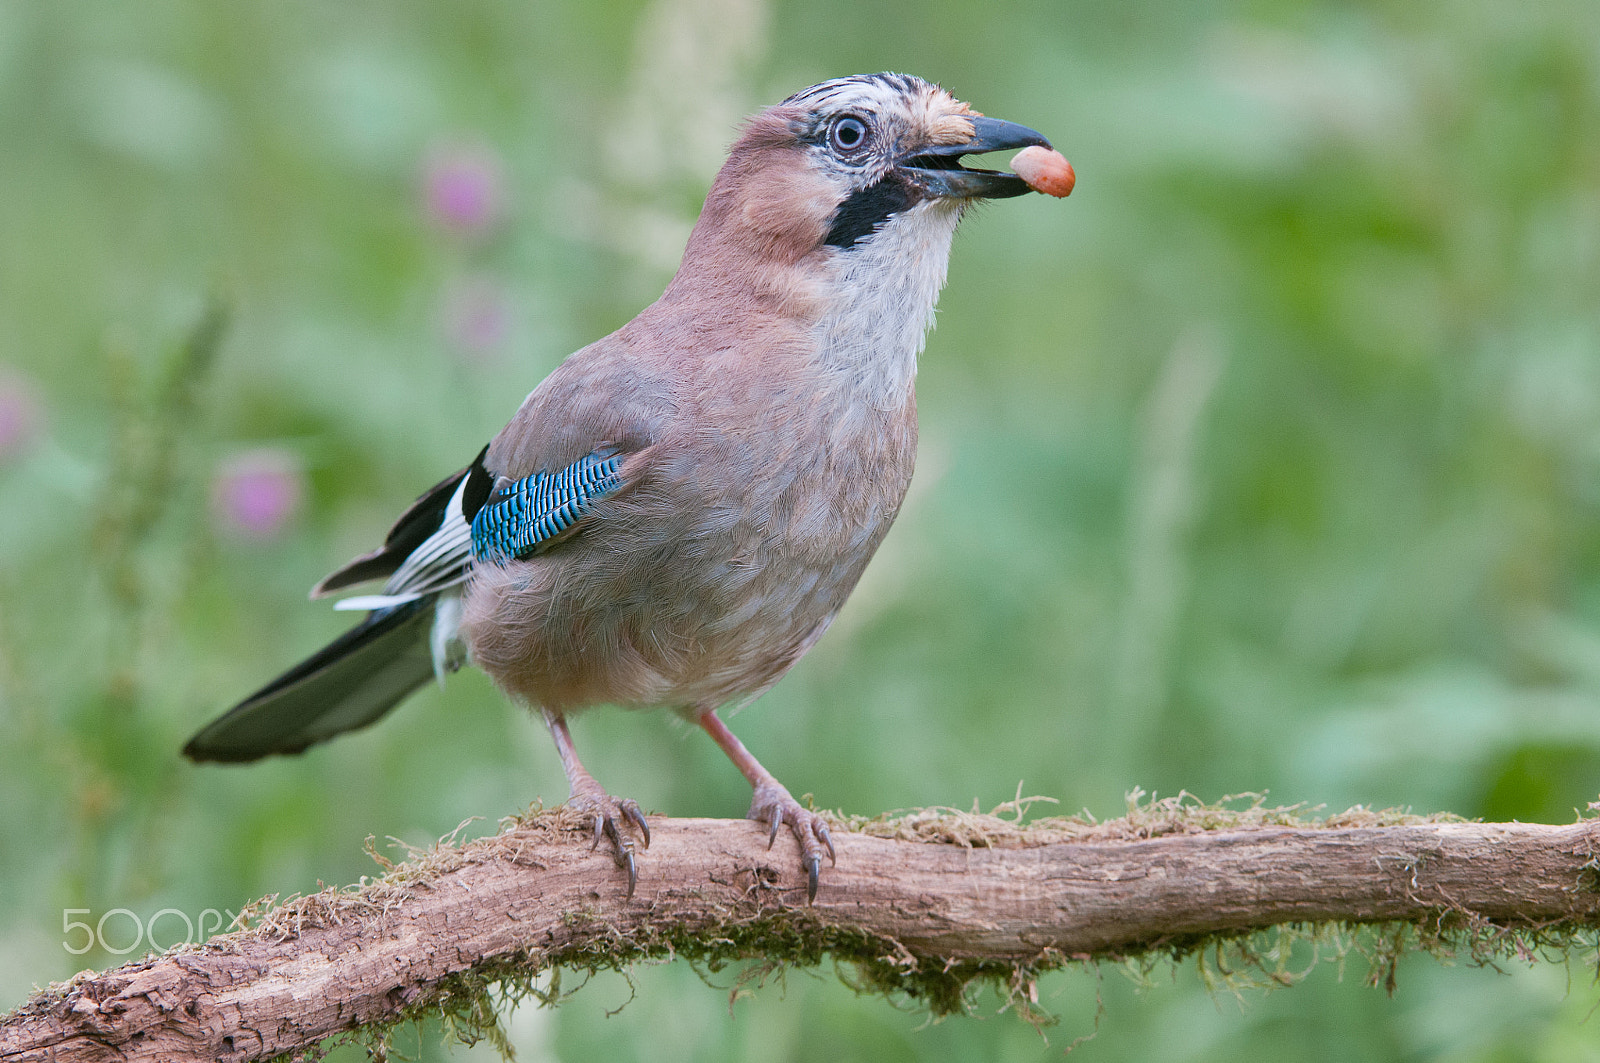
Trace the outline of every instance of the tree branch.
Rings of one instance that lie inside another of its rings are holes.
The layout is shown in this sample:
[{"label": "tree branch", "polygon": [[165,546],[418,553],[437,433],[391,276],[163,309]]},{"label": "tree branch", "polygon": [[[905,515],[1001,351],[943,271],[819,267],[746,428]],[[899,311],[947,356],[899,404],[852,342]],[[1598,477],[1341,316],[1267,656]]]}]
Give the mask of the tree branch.
[{"label": "tree branch", "polygon": [[563,811],[543,813],[460,848],[442,845],[357,888],[332,890],[253,912],[250,928],[46,990],[0,1021],[0,1061],[153,1060],[254,1060],[313,1047],[328,1036],[408,1017],[424,1006],[456,1006],[490,980],[523,976],[554,966],[618,966],[647,956],[684,955],[711,963],[748,957],[812,964],[828,953],[856,962],[876,987],[924,996],[935,1009],[958,1007],[964,981],[980,975],[1016,980],[1072,960],[1193,947],[1219,935],[1236,935],[1287,923],[1414,923],[1481,934],[1503,929],[1583,932],[1600,922],[1600,821],[1561,826],[1410,821],[1391,825],[1359,810],[1313,826],[1273,812],[1211,820],[1180,801],[1103,825],[1058,819],[1028,826],[984,816],[924,813],[896,821],[840,825],[837,867],[825,868],[817,903],[810,907],[791,839],[768,851],[764,831],[747,821],[656,819],[634,898],[625,898],[625,878],[605,852],[592,852],[580,821]]}]

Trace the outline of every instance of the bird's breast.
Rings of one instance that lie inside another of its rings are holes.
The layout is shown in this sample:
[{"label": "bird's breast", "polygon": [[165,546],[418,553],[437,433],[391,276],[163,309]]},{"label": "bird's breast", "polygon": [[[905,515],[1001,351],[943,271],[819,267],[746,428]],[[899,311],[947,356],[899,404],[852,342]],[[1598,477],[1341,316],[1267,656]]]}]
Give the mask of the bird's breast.
[{"label": "bird's breast", "polygon": [[915,403],[909,379],[898,401],[890,409],[864,401],[851,380],[834,372],[820,371],[749,388],[747,395],[730,388],[725,411],[710,410],[693,432],[701,453],[683,487],[704,507],[707,533],[716,536],[729,521],[735,529],[733,539],[744,548],[771,552],[797,564],[826,565],[852,561],[875,548],[897,512],[912,477],[916,442]]}]

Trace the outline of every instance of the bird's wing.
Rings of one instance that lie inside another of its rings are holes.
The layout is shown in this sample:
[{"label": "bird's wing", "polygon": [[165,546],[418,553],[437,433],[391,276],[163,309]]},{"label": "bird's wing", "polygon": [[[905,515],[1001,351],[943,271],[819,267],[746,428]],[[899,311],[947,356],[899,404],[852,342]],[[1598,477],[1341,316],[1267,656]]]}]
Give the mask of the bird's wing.
[{"label": "bird's wing", "polygon": [[605,443],[560,471],[540,471],[514,481],[502,476],[491,491],[482,455],[459,477],[445,505],[438,507],[435,530],[398,561],[380,594],[343,599],[334,608],[341,610],[376,610],[392,608],[441,592],[468,579],[473,565],[479,562],[502,564],[539,554],[570,534],[600,500],[622,488],[623,453]]},{"label": "bird's wing", "polygon": [[381,549],[356,559],[325,579],[313,591],[313,596],[380,576],[388,576],[382,594],[361,596],[340,601],[334,608],[341,610],[370,610],[390,608],[437,593],[468,579],[472,562],[470,521],[491,493],[493,480],[483,464],[487,446],[466,469],[443,481],[413,504],[394,526]]},{"label": "bird's wing", "polygon": [[466,579],[472,563],[471,521],[490,493],[491,478],[483,466],[481,453],[461,481],[444,509],[434,532],[407,555],[385,583],[386,595],[416,597],[440,591]]},{"label": "bird's wing", "polygon": [[492,480],[483,469],[487,446],[471,464],[441,481],[422,494],[394,523],[380,548],[356,558],[327,576],[312,589],[311,597],[318,598],[356,584],[393,576],[407,561],[409,557],[439,532],[442,526],[450,522],[452,503],[459,498],[462,515],[467,520],[488,495]]},{"label": "bird's wing", "polygon": [[470,548],[475,560],[500,564],[532,556],[548,548],[574,528],[591,511],[597,502],[621,489],[623,455],[613,447],[604,444],[559,472],[537,472],[516,481],[503,479],[475,515],[470,527]]},{"label": "bird's wing", "polygon": [[[507,425],[492,441],[483,462],[493,475],[516,481],[541,472],[556,472],[580,462],[604,446],[630,458],[670,437],[681,414],[677,392],[685,388],[685,371],[674,367],[667,348],[684,345],[650,333],[635,337],[637,322],[569,357],[530,393]],[[641,463],[630,460],[624,478],[631,481]]]},{"label": "bird's wing", "polygon": [[[643,470],[637,461],[624,474],[623,461],[650,446],[676,412],[672,389],[657,359],[643,357],[635,343],[617,333],[572,355],[530,394],[506,428],[466,467],[424,493],[395,523],[381,548],[357,558],[323,579],[311,592],[314,598],[369,580],[386,579],[382,593],[341,600],[340,610],[392,608],[465,582],[475,561],[503,562],[542,551],[570,534],[594,503]],[[474,521],[485,508],[490,509],[480,530]]]},{"label": "bird's wing", "polygon": [[[384,550],[417,535],[406,526],[431,516],[435,528],[395,564],[382,594],[344,599],[335,608],[370,610],[364,621],[206,726],[184,749],[194,760],[249,761],[273,753],[297,753],[308,746],[375,721],[430,678],[456,669],[462,658],[452,647],[460,599],[439,593],[467,579],[475,562],[501,563],[538,554],[574,532],[598,501],[622,488],[622,452],[604,445],[558,472],[539,472],[515,481],[504,479],[492,491],[482,454],[466,470],[423,497],[396,526]],[[341,570],[346,576],[364,562],[373,568],[380,551]],[[442,505],[436,500],[445,485],[451,488]]]}]

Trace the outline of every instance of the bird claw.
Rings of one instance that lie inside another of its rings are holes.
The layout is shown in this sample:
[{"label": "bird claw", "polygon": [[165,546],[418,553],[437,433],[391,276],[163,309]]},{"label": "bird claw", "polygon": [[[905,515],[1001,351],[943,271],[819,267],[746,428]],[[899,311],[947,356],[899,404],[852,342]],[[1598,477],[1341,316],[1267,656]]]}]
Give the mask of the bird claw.
[{"label": "bird claw", "polygon": [[601,791],[594,793],[575,793],[569,800],[569,805],[591,815],[593,824],[592,850],[598,849],[603,839],[609,842],[617,867],[626,869],[628,877],[627,897],[631,898],[635,892],[637,881],[637,863],[633,840],[624,835],[624,825],[632,825],[642,837],[643,847],[648,848],[650,844],[650,832],[648,824],[637,803],[630,799],[618,799]]},{"label": "bird claw", "polygon": [[626,867],[628,878],[627,898],[631,899],[634,895],[637,882],[637,865],[634,851],[630,843],[622,849],[619,862]]},{"label": "bird claw", "polygon": [[649,825],[635,801],[625,800],[622,805],[624,815],[639,831],[643,838],[644,848],[649,848],[651,839]]},{"label": "bird claw", "polygon": [[756,787],[749,818],[767,826],[769,850],[773,847],[780,827],[785,824],[789,825],[800,846],[802,867],[806,870],[808,902],[815,902],[819,883],[822,853],[826,852],[831,865],[837,865],[836,853],[827,823],[820,815],[803,807],[778,783]]}]

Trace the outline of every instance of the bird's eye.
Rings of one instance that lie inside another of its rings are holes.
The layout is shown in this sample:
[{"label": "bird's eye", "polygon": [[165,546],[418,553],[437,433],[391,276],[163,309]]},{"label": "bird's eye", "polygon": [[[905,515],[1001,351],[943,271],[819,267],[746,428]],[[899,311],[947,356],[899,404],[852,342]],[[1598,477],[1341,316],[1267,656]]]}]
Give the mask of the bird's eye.
[{"label": "bird's eye", "polygon": [[868,130],[866,124],[858,117],[851,115],[845,115],[834,122],[830,132],[830,142],[835,149],[844,153],[851,153],[861,148],[868,140]]}]

